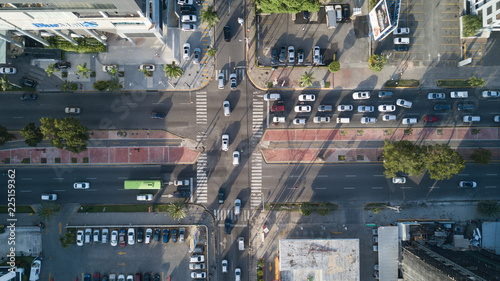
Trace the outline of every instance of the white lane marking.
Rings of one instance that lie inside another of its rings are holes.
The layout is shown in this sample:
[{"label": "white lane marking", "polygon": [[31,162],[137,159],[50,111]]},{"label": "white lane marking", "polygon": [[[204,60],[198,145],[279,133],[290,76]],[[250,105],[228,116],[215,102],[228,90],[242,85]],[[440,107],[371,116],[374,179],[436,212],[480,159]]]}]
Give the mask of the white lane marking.
[{"label": "white lane marking", "polygon": [[485,186],[485,188],[496,188],[496,186]]},{"label": "white lane marking", "polygon": [[413,187],[406,186],[402,186],[401,189],[410,189]]},{"label": "white lane marking", "polygon": [[357,177],[357,175],[345,175],[345,177]]},{"label": "white lane marking", "polygon": [[98,178],[85,178],[89,180],[94,180]]},{"label": "white lane marking", "polygon": [[372,187],[372,189],[383,189],[383,187]]},{"label": "white lane marking", "polygon": [[55,180],[63,180],[65,178],[52,178]]},{"label": "white lane marking", "polygon": [[32,180],[32,178],[21,178],[21,180]]},{"label": "white lane marking", "polygon": [[458,174],[458,176],[469,176],[469,174]]},{"label": "white lane marking", "polygon": [[372,176],[379,177],[385,177],[385,175],[381,174],[383,175],[374,175]]},{"label": "white lane marking", "polygon": [[352,187],[344,187],[344,189],[352,189],[352,190],[356,188]]},{"label": "white lane marking", "polygon": [[87,189],[84,191],[90,191],[94,192],[95,191],[99,191],[96,189]]},{"label": "white lane marking", "polygon": [[314,189],[323,190],[327,188],[325,188],[316,188]]},{"label": "white lane marking", "polygon": [[25,117],[11,117],[14,119],[23,119]]},{"label": "white lane marking", "polygon": [[324,178],[328,177],[328,175],[317,175],[317,177]]},{"label": "white lane marking", "polygon": [[21,190],[21,192],[33,192],[30,190]]},{"label": "white lane marking", "polygon": [[117,179],[125,180],[129,178],[127,177],[118,177]]},{"label": "white lane marking", "polygon": [[488,176],[497,176],[497,174],[485,174]]},{"label": "white lane marking", "polygon": [[56,192],[63,192],[67,190],[65,190],[53,190]]},{"label": "white lane marking", "polygon": [[430,186],[429,189],[434,189],[441,188],[439,186]]}]

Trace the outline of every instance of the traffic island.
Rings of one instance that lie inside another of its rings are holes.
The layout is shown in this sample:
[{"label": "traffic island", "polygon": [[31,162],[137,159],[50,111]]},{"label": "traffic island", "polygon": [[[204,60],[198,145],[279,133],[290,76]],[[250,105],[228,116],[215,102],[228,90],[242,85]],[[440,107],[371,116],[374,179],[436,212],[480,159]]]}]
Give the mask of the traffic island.
[{"label": "traffic island", "polygon": [[385,82],[383,87],[386,88],[416,88],[420,86],[420,82],[417,80],[389,80]]}]

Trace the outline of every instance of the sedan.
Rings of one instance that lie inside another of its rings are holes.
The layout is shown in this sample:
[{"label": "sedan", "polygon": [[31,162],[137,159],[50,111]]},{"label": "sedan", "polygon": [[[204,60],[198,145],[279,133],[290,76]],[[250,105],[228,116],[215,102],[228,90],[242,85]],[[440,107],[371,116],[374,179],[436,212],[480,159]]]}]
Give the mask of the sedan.
[{"label": "sedan", "polygon": [[475,188],[477,187],[477,183],[474,181],[460,181],[459,183],[459,187],[462,188]]},{"label": "sedan", "polygon": [[196,15],[182,15],[181,20],[181,22],[185,23],[196,22],[197,20],[197,19]]},{"label": "sedan", "polygon": [[394,44],[397,45],[403,44],[406,45],[410,44],[410,38],[406,37],[397,37],[399,38],[394,38]]},{"label": "sedan", "polygon": [[272,51],[272,60],[271,62],[273,65],[277,63],[278,61],[278,50],[275,48],[273,48]]},{"label": "sedan", "polygon": [[496,98],[500,97],[500,92],[496,91],[483,91],[482,93],[482,97],[487,98]]},{"label": "sedan", "polygon": [[235,281],[240,281],[241,279],[241,270],[240,268],[236,268],[235,271]]},{"label": "sedan", "polygon": [[37,98],[37,94],[24,94],[20,96],[20,100],[22,101],[27,100],[36,100]]},{"label": "sedan", "polygon": [[166,115],[165,113],[157,112],[151,112],[150,117],[152,119],[163,119],[161,120],[165,119]]},{"label": "sedan", "polygon": [[374,110],[374,106],[367,106],[361,105],[363,106],[358,106],[357,111],[360,112],[373,112]]},{"label": "sedan", "polygon": [[182,15],[191,15],[196,13],[196,8],[194,6],[188,5],[184,5],[180,7],[180,11]]},{"label": "sedan", "polygon": [[124,229],[121,229],[119,233],[119,241],[120,247],[125,247],[126,245],[126,237],[125,239],[126,233]]},{"label": "sedan", "polygon": [[17,73],[17,69],[13,67],[0,67],[0,74],[15,74]]},{"label": "sedan", "polygon": [[54,64],[54,67],[59,70],[63,69],[67,69],[71,68],[71,63],[69,62],[59,62]]},{"label": "sedan", "polygon": [[205,279],[206,277],[206,273],[204,272],[191,272],[191,278],[200,278]]},{"label": "sedan", "polygon": [[164,229],[163,231],[162,238],[163,243],[168,243],[169,239],[169,231],[168,229]]},{"label": "sedan", "polygon": [[416,118],[403,118],[402,120],[402,124],[409,125],[413,124],[417,124],[418,123],[418,119]]},{"label": "sedan", "polygon": [[225,221],[225,233],[229,235],[231,232],[231,220],[230,218],[226,218]]},{"label": "sedan", "polygon": [[200,62],[201,50],[200,48],[196,48],[195,47],[193,55],[194,53],[193,63],[195,64],[199,64]]},{"label": "sedan", "polygon": [[184,59],[188,60],[190,56],[190,45],[189,43],[185,43],[183,46],[183,59]]},{"label": "sedan", "polygon": [[66,107],[65,109],[65,113],[68,114],[79,114],[81,111],[82,110],[78,107]]},{"label": "sedan", "polygon": [[382,117],[382,121],[391,121],[396,120],[397,116],[396,118],[396,115],[390,114],[384,114]]},{"label": "sedan", "polygon": [[224,73],[222,72],[220,72],[218,76],[218,88],[220,89],[224,89]]},{"label": "sedan", "polygon": [[160,233],[161,235],[160,229],[156,228],[154,231],[154,241],[158,242],[160,238]]},{"label": "sedan", "polygon": [[315,95],[313,94],[301,94],[300,96],[299,94],[298,100],[301,101],[315,101]]},{"label": "sedan", "polygon": [[318,111],[321,112],[326,112],[333,111],[333,106],[331,105],[321,105],[318,107]]},{"label": "sedan", "polygon": [[338,105],[337,110],[341,112],[346,111],[351,111],[353,110],[353,106],[351,105]]},{"label": "sedan", "polygon": [[428,99],[430,100],[437,99],[445,99],[445,94],[443,93],[429,93],[428,95]]},{"label": "sedan", "polygon": [[362,117],[361,120],[361,124],[372,124],[376,123],[376,118],[372,117]]},{"label": "sedan", "polygon": [[224,151],[228,151],[229,145],[229,136],[228,134],[224,134],[223,136],[222,134],[222,145],[221,149]]},{"label": "sedan", "polygon": [[133,228],[129,228],[127,232],[128,242],[127,240],[128,245],[134,245],[135,243],[135,229]]},{"label": "sedan", "polygon": [[396,110],[396,106],[394,105],[379,105],[378,107],[378,111],[381,112],[394,112]]},{"label": "sedan", "polygon": [[354,100],[363,99],[369,99],[370,97],[370,92],[366,92],[368,91],[364,92],[354,92],[352,96]]},{"label": "sedan", "polygon": [[184,31],[196,31],[196,26],[197,28],[196,24],[193,24],[185,23],[181,25],[181,30]]},{"label": "sedan", "polygon": [[221,264],[222,264],[222,273],[227,273],[228,271],[228,262],[227,260],[223,260]]},{"label": "sedan", "polygon": [[279,61],[280,63],[284,63],[286,60],[286,46],[282,46],[280,50]]},{"label": "sedan", "polygon": [[404,100],[405,99],[399,99],[396,101],[396,105],[407,108],[411,108],[412,106],[412,102]]},{"label": "sedan", "polygon": [[294,63],[295,61],[295,53],[294,48],[293,46],[289,46],[288,49],[288,57],[289,63]]},{"label": "sedan", "polygon": [[140,227],[137,230],[137,242],[139,243],[143,243],[144,237],[144,229]]},{"label": "sedan", "polygon": [[112,230],[111,234],[111,238],[110,241],[111,246],[117,246],[118,242],[118,231],[116,230]]},{"label": "sedan", "polygon": [[310,112],[311,110],[311,106],[307,105],[297,105],[296,107],[295,105],[294,111],[297,112],[301,113],[306,112]]},{"label": "sedan", "polygon": [[222,188],[220,188],[218,194],[218,200],[219,204],[223,204],[224,202],[224,189]]},{"label": "sedan", "polygon": [[304,63],[304,51],[303,49],[299,49],[297,53],[298,55],[297,59],[297,63],[300,64]]},{"label": "sedan", "polygon": [[447,104],[435,104],[433,108],[434,110],[438,111],[449,110],[451,109],[451,105]]},{"label": "sedan", "polygon": [[329,123],[330,121],[330,117],[324,117],[316,116],[313,118],[313,122],[316,123]]},{"label": "sedan", "polygon": [[83,246],[84,242],[84,232],[83,230],[79,230],[77,231],[76,240],[77,246]]},{"label": "sedan", "polygon": [[438,116],[425,116],[424,120],[427,122],[437,122],[439,120]]},{"label": "sedan", "polygon": [[20,79],[20,84],[21,84],[25,86],[35,88],[37,84],[37,81],[24,77]]},{"label": "sedan", "polygon": [[296,118],[293,120],[293,124],[296,125],[305,125],[306,123],[306,119],[304,118]]},{"label": "sedan", "polygon": [[236,73],[232,73],[231,75],[230,73],[230,78],[231,90],[236,90],[237,88],[237,77]]},{"label": "sedan", "polygon": [[319,46],[315,46],[313,50],[313,64],[316,65],[317,65],[321,63],[320,48]]},{"label": "sedan", "polygon": [[141,66],[140,64],[139,70],[143,71],[144,70],[148,71],[150,72],[155,71],[155,65],[151,64],[142,64]]},{"label": "sedan", "polygon": [[74,189],[89,189],[90,185],[88,182],[78,182],[74,183]]},{"label": "sedan", "polygon": [[393,96],[393,93],[391,92],[381,91],[378,93],[378,97],[381,98],[389,98]]},{"label": "sedan", "polygon": [[409,34],[410,30],[408,27],[401,27],[403,28],[398,28],[395,30],[394,30],[393,34],[396,35],[404,35]]},{"label": "sedan", "polygon": [[404,177],[393,177],[392,179],[392,183],[395,184],[405,184],[406,182],[406,178]]},{"label": "sedan", "polygon": [[172,229],[171,232],[171,238],[172,242],[176,243],[177,242],[177,238],[178,230],[176,229]]},{"label": "sedan", "polygon": [[283,104],[276,104],[278,105],[273,105],[271,108],[271,112],[283,112],[285,107],[284,106]]},{"label": "sedan", "polygon": [[223,29],[224,36],[224,40],[227,42],[230,42],[231,37],[231,33],[230,28],[227,24]]}]

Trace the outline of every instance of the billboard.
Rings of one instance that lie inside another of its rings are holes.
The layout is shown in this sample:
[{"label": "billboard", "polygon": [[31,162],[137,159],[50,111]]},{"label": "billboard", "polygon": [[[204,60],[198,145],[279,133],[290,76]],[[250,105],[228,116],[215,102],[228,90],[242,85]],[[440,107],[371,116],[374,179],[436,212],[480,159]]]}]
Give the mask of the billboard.
[{"label": "billboard", "polygon": [[388,10],[386,0],[382,0],[377,3],[375,7],[370,11],[369,16],[370,23],[374,40],[378,40],[382,35],[392,27],[391,21]]}]

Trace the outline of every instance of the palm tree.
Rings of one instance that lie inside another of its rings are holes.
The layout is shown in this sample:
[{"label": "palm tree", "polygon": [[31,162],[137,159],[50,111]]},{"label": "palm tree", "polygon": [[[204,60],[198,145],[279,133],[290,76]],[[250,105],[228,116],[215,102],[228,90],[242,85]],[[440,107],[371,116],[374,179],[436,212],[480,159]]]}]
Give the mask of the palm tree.
[{"label": "palm tree", "polygon": [[176,201],[176,202],[168,204],[166,207],[166,210],[167,212],[173,219],[178,220],[182,219],[182,218],[186,217],[187,213],[187,205],[182,201]]},{"label": "palm tree", "polygon": [[88,73],[92,71],[91,70],[87,68],[87,63],[84,63],[83,67],[82,65],[78,65],[77,68],[78,66],[78,72],[77,70],[76,74],[80,74],[85,78],[89,78]]},{"label": "palm tree", "polygon": [[212,47],[213,48],[211,48],[207,51],[207,55],[210,57],[215,56],[216,53],[216,49]]},{"label": "palm tree", "polygon": [[300,85],[304,87],[308,87],[312,85],[313,83],[313,77],[312,79],[313,72],[309,73],[305,72],[304,75],[300,75],[300,79],[299,81]]},{"label": "palm tree", "polygon": [[123,86],[119,81],[118,79],[113,79],[109,81],[108,82],[108,90],[112,92],[116,92],[123,88]]},{"label": "palm tree", "polygon": [[60,87],[63,92],[69,92],[74,91],[77,87],[76,83],[67,81],[63,81]]},{"label": "palm tree", "polygon": [[52,202],[42,202],[40,206],[37,208],[36,213],[39,217],[42,220],[47,221],[53,217],[56,213],[60,211],[60,206]]},{"label": "palm tree", "polygon": [[117,73],[118,69],[118,68],[113,66],[109,71],[109,74],[112,75],[112,76],[114,79]]},{"label": "palm tree", "polygon": [[500,209],[499,206],[498,202],[493,200],[489,200],[491,201],[480,201],[477,206],[476,208],[479,214],[484,215],[490,217],[496,217]]},{"label": "palm tree", "polygon": [[49,77],[53,74],[54,71],[56,71],[55,67],[54,69],[54,64],[51,64],[47,66],[47,70],[46,68],[45,71]]},{"label": "palm tree", "polygon": [[6,91],[10,89],[11,87],[10,82],[9,82],[6,74],[2,77],[0,77],[0,86],[2,91]]},{"label": "palm tree", "polygon": [[181,68],[174,63],[176,62],[172,62],[172,64],[165,64],[163,69],[165,73],[165,76],[169,78],[176,78],[180,77],[183,73],[183,72],[182,68]]},{"label": "palm tree", "polygon": [[201,17],[201,22],[205,22],[207,23],[209,28],[211,28],[215,26],[220,20],[217,12],[213,10],[213,6],[208,6],[207,10],[203,10],[200,15]]}]

